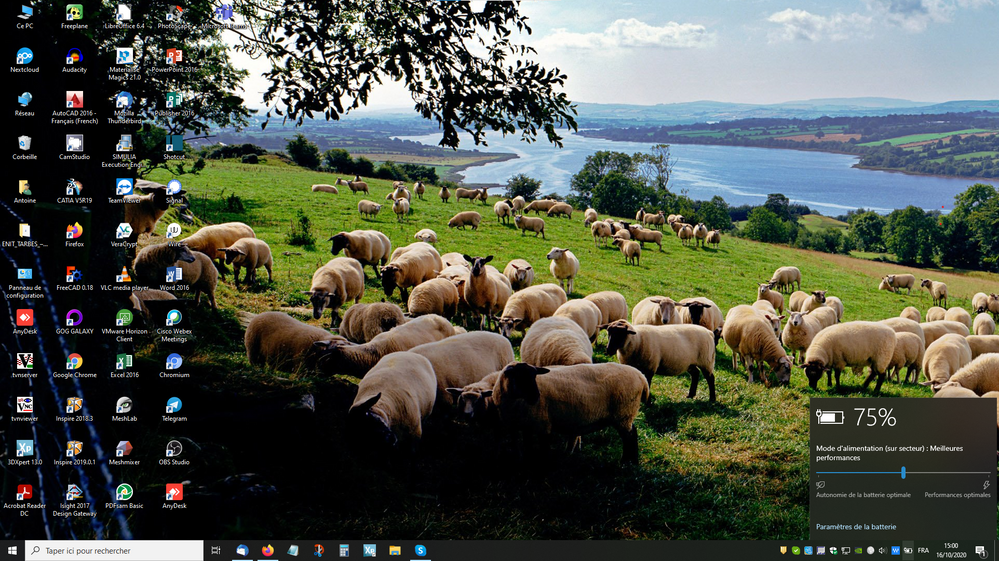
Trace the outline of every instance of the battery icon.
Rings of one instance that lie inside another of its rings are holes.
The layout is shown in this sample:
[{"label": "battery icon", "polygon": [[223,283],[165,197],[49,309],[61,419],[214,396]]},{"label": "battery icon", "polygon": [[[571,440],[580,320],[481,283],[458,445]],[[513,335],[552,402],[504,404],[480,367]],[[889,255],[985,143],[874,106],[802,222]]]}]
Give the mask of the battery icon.
[{"label": "battery icon", "polygon": [[838,424],[840,425],[844,423],[844,411],[827,411],[817,410],[816,413],[818,424]]}]

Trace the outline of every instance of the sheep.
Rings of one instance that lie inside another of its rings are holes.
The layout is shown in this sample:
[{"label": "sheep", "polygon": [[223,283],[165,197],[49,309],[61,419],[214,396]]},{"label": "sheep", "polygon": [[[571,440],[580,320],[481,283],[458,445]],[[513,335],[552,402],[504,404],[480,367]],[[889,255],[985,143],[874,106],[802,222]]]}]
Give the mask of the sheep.
[{"label": "sheep", "polygon": [[626,264],[631,264],[636,266],[640,266],[641,247],[638,242],[622,239],[624,238],[614,237],[614,244],[618,247],[624,258]]},{"label": "sheep", "polygon": [[968,389],[981,396],[991,392],[999,391],[999,354],[991,353],[982,355],[967,363],[950,378],[949,383],[944,384],[942,388],[959,386]]},{"label": "sheep", "polygon": [[530,263],[522,259],[513,259],[505,267],[503,273],[510,281],[511,287],[514,291],[519,291],[532,285],[534,278],[534,270]]},{"label": "sheep", "polygon": [[719,247],[721,235],[719,230],[716,229],[709,232],[706,240],[709,245],[713,245],[717,251],[718,245]]},{"label": "sheep", "polygon": [[944,282],[933,281],[929,279],[920,279],[920,287],[927,289],[931,296],[933,305],[937,305],[947,308],[948,294],[947,286]]},{"label": "sheep", "polygon": [[801,363],[801,356],[808,348],[814,338],[824,327],[824,326],[814,319],[807,316],[808,312],[790,312],[781,337],[781,343],[791,351],[795,363]]},{"label": "sheep", "polygon": [[458,213],[449,220],[448,225],[449,228],[460,228],[464,230],[467,226],[471,226],[472,230],[477,230],[478,227],[481,221],[481,216],[478,212],[472,211],[464,211]]},{"label": "sheep", "polygon": [[574,320],[567,317],[548,317],[540,319],[532,325],[525,335],[520,347],[521,361],[537,366],[568,365],[587,363],[592,362],[592,345],[588,334]]},{"label": "sheep", "polygon": [[669,223],[670,226],[674,233],[678,234],[684,227],[688,227],[692,230],[694,225],[687,224],[681,221],[674,220],[674,221]]},{"label": "sheep", "polygon": [[386,297],[390,297],[397,286],[404,301],[408,300],[408,289],[436,277],[443,268],[439,253],[430,245],[423,242],[415,242],[407,246],[398,248],[394,251],[388,264],[381,268],[380,273],[383,289]]},{"label": "sheep", "polygon": [[408,200],[404,198],[398,198],[394,200],[392,207],[394,212],[397,216],[397,221],[404,221],[406,216],[410,211],[410,204]]},{"label": "sheep", "polygon": [[988,305],[989,295],[982,292],[978,292],[973,295],[972,299],[971,312],[980,314],[988,311]]},{"label": "sheep", "polygon": [[592,208],[587,208],[584,212],[584,221],[583,223],[584,227],[589,227],[598,221],[598,214],[596,210]]},{"label": "sheep", "polygon": [[758,286],[757,301],[763,300],[767,301],[771,304],[773,309],[782,314],[784,310],[784,297],[780,292],[772,290],[769,283],[760,283]]},{"label": "sheep", "polygon": [[900,313],[900,317],[909,319],[914,321],[918,323],[921,322],[921,315],[920,311],[916,308],[912,306],[908,306]]},{"label": "sheep", "polygon": [[543,219],[539,218],[528,217],[523,214],[515,216],[514,221],[517,228],[521,229],[523,237],[528,230],[534,232],[536,237],[540,234],[544,240],[546,239],[545,232],[545,223]]},{"label": "sheep", "polygon": [[644,207],[640,207],[640,209],[636,212],[635,219],[637,222],[641,223],[643,220],[646,213],[645,212]]},{"label": "sheep", "polygon": [[[789,309],[792,311],[810,312],[824,305],[826,301],[826,290],[819,290],[813,291],[809,294],[802,292],[796,292],[791,294]],[[800,296],[805,294],[804,299]]]},{"label": "sheep", "polygon": [[362,274],[364,266],[370,266],[377,274],[379,266],[384,266],[388,261],[393,248],[387,235],[375,230],[355,230],[350,232],[341,232],[331,237],[327,241],[332,242],[330,253],[336,257],[342,249],[347,257],[355,259],[362,264]]},{"label": "sheep", "polygon": [[482,201],[484,205],[487,202],[488,198],[488,188],[482,188],[478,190],[478,195],[476,199],[477,200]]},{"label": "sheep", "polygon": [[529,287],[515,293],[509,298],[498,321],[500,333],[504,336],[509,338],[515,329],[525,330],[542,318],[552,316],[557,309],[567,301],[566,292],[557,285],[547,283]]},{"label": "sheep", "polygon": [[417,181],[414,185],[414,191],[416,192],[417,196],[420,200],[424,200],[423,195],[425,194],[426,188],[422,181]]},{"label": "sheep", "polygon": [[939,321],[945,319],[946,311],[944,308],[937,306],[933,306],[927,310],[926,317],[926,322]]},{"label": "sheep", "polygon": [[643,224],[651,226],[655,229],[662,231],[664,226],[666,222],[666,218],[661,210],[657,214],[648,213],[645,214],[642,220]]},{"label": "sheep", "polygon": [[465,268],[470,270],[471,264],[466,261],[462,253],[458,252],[451,252],[441,255],[442,263],[444,267],[459,266],[465,267]]},{"label": "sheep", "polygon": [[172,267],[178,262],[193,263],[196,258],[193,251],[183,242],[166,242],[168,243],[149,245],[139,251],[132,263],[132,270],[137,282],[144,285],[158,285],[164,281],[167,267]]},{"label": "sheep", "polygon": [[[940,390],[933,395],[934,398],[978,398],[980,396],[973,391],[956,384],[951,385],[949,384],[942,386]],[[988,392],[991,394],[997,394],[992,396],[986,394],[981,397],[999,397],[999,392]]]},{"label": "sheep", "polygon": [[935,340],[948,333],[954,333],[966,337],[971,334],[965,323],[941,320],[921,323],[919,327],[923,328],[925,344],[928,348]]},{"label": "sheep", "polygon": [[408,298],[407,309],[409,314],[414,317],[430,314],[435,314],[450,319],[457,313],[459,298],[455,285],[447,279],[435,278],[426,281],[415,287]]},{"label": "sheep", "polygon": [[451,193],[447,186],[442,186],[440,189],[438,194],[443,203],[448,203],[451,196]]},{"label": "sheep", "polygon": [[[887,378],[894,376],[895,380],[907,383],[911,382],[915,383],[918,379],[925,351],[923,343],[920,337],[912,333],[896,331],[896,342],[892,360],[888,368]],[[904,366],[906,369],[905,377],[900,379],[900,372]]]},{"label": "sheep", "polygon": [[133,290],[129,298],[132,305],[132,309],[142,314],[146,319],[148,325],[152,325],[153,318],[150,310],[146,305],[146,301],[169,300],[176,300],[176,296],[169,292],[155,289]]},{"label": "sheep", "polygon": [[710,299],[703,297],[693,297],[681,300],[676,306],[676,314],[680,323],[698,325],[710,331],[714,336],[716,346],[720,338],[724,322],[720,308]]},{"label": "sheep", "polygon": [[[757,363],[759,372],[766,386],[790,384],[792,362],[778,341],[777,334],[783,316],[777,317],[756,310],[749,306],[741,305],[730,309],[725,318],[721,336],[732,351],[733,371],[737,366],[737,359],[741,356],[748,372],[748,382],[753,383],[753,365]],[[772,370],[770,376],[763,370],[764,363]]]},{"label": "sheep", "polygon": [[882,290],[891,292],[895,292],[894,288],[892,288],[886,277],[883,277],[879,283],[878,290]]},{"label": "sheep", "polygon": [[471,202],[473,202],[479,198],[480,192],[475,189],[468,189],[458,187],[460,188],[455,189],[455,194],[457,202],[459,202],[463,199],[467,199]]},{"label": "sheep", "polygon": [[[148,181],[140,180],[136,183],[136,188],[146,194],[140,196],[135,194],[123,196],[124,208],[124,219],[132,228],[132,232],[128,238],[128,242],[136,242],[141,234],[152,234],[159,220],[170,207],[173,202],[179,202],[167,195],[166,186]],[[186,193],[182,191],[177,194],[181,196]]]},{"label": "sheep", "polygon": [[422,229],[413,235],[415,240],[430,244],[436,244],[438,240],[437,235],[433,230],[429,229]]},{"label": "sheep", "polygon": [[999,295],[995,294],[990,294],[988,300],[988,310],[990,314],[992,314],[994,319],[999,320]]},{"label": "sheep", "polygon": [[351,305],[344,314],[339,329],[339,333],[351,342],[362,344],[368,342],[381,333],[388,331],[407,322],[400,307],[392,303],[380,302],[368,304],[360,303]]},{"label": "sheep", "polygon": [[613,291],[602,291],[587,295],[583,299],[593,302],[601,312],[601,317],[598,325],[607,324],[622,319],[627,319],[628,315],[628,308],[626,300],[620,293]]},{"label": "sheep", "polygon": [[552,217],[565,216],[571,220],[571,216],[574,209],[571,205],[563,202],[558,202],[552,206],[547,212],[547,216]]},{"label": "sheep", "polygon": [[800,290],[801,274],[800,270],[796,267],[790,266],[784,266],[775,270],[770,281],[772,288],[774,287],[783,292],[786,288],[789,292],[796,284],[798,290]]},{"label": "sheep", "polygon": [[899,292],[903,288],[907,289],[907,295],[911,293],[911,289],[914,287],[915,279],[914,275],[908,274],[892,274],[885,277],[888,283],[895,292]]},{"label": "sheep", "polygon": [[367,183],[362,181],[346,181],[341,178],[337,178],[335,185],[341,186],[346,186],[350,189],[352,193],[356,195],[359,191],[369,195],[369,189]]},{"label": "sheep", "polygon": [[834,309],[836,313],[837,322],[841,321],[844,314],[844,306],[842,301],[840,298],[833,296],[826,296],[824,306]]},{"label": "sheep", "polygon": [[495,333],[480,331],[455,335],[438,341],[423,344],[412,348],[409,352],[418,354],[427,358],[433,367],[437,385],[436,408],[441,409],[449,409],[453,407],[465,387],[479,382],[492,373],[500,371],[515,360],[513,348],[507,339]]},{"label": "sheep", "polygon": [[359,213],[362,217],[367,217],[374,218],[381,211],[382,205],[366,199],[363,199],[358,202],[357,209]]},{"label": "sheep", "polygon": [[706,226],[702,223],[698,223],[693,229],[693,233],[695,240],[695,245],[699,245],[703,248],[705,244],[708,233],[709,232]]},{"label": "sheep", "polygon": [[234,284],[239,285],[239,273],[241,267],[246,267],[247,271],[244,280],[248,284],[254,284],[256,280],[256,269],[260,267],[266,268],[269,282],[273,282],[272,273],[273,258],[269,246],[263,241],[256,238],[242,238],[230,246],[221,250],[225,253],[225,263],[233,265]]},{"label": "sheep", "polygon": [[632,239],[640,243],[641,247],[644,248],[644,243],[646,242],[655,243],[658,247],[660,252],[662,252],[662,240],[663,236],[662,232],[642,228],[638,225],[629,225],[628,230]]},{"label": "sheep", "polygon": [[523,196],[518,195],[512,199],[510,205],[513,209],[515,213],[522,212],[527,204]]},{"label": "sheep", "polygon": [[999,353],[999,335],[972,335],[965,338],[971,349],[973,359],[983,354],[992,353]]},{"label": "sheep", "polygon": [[311,369],[315,367],[316,352],[313,343],[320,341],[345,341],[345,339],[320,328],[302,322],[282,312],[270,311],[255,315],[247,314],[252,317],[247,325],[244,338],[247,359],[251,365],[266,366],[278,370],[294,372],[304,368]]},{"label": "sheep", "polygon": [[327,184],[315,184],[311,186],[312,192],[324,192],[334,194],[339,194],[338,190],[335,186]]},{"label": "sheep", "polygon": [[573,292],[574,278],[578,274],[580,266],[578,259],[571,251],[566,248],[553,247],[545,257],[551,261],[549,269],[553,277],[557,278],[560,285],[565,291],[568,294]]},{"label": "sheep", "polygon": [[689,245],[690,241],[694,236],[693,228],[688,225],[683,225],[676,233],[682,244],[685,246]]},{"label": "sheep", "polygon": [[991,335],[995,334],[996,326],[995,321],[986,313],[980,313],[975,316],[973,327],[973,331],[975,335]]},{"label": "sheep", "polygon": [[560,306],[553,315],[553,317],[563,317],[574,321],[587,335],[591,343],[595,342],[599,331],[598,326],[601,325],[602,313],[594,302],[584,299],[578,299],[574,300],[570,300]]},{"label": "sheep", "polygon": [[594,240],[595,246],[599,247],[598,243],[598,239],[603,238],[606,246],[607,244],[607,239],[612,236],[612,226],[602,221],[596,221],[589,227]]},{"label": "sheep", "polygon": [[973,327],[971,315],[967,311],[960,307],[951,307],[946,312],[944,316],[944,320],[949,321],[957,321],[966,325],[970,331]]},{"label": "sheep", "polygon": [[542,435],[546,439],[553,432],[565,433],[570,436],[579,436],[607,426],[615,427],[621,437],[623,446],[622,462],[638,463],[638,436],[635,421],[640,407],[649,397],[648,385],[641,373],[630,367],[614,363],[576,365],[548,368],[537,367],[526,363],[514,363],[506,367],[489,394],[501,420],[505,424]]},{"label": "sheep", "polygon": [[640,325],[654,325],[677,324],[681,323],[679,316],[675,313],[676,307],[676,303],[671,298],[664,296],[649,296],[637,303],[632,310],[631,316],[633,324]]},{"label": "sheep", "polygon": [[340,308],[348,301],[352,300],[356,304],[364,295],[364,276],[361,263],[353,258],[345,257],[338,257],[331,260],[315,271],[310,289],[302,293],[308,294],[313,305],[313,317],[318,320],[322,317],[324,309],[329,308],[331,312],[331,327],[338,316]]},{"label": "sheep", "polygon": [[973,360],[971,348],[963,336],[956,334],[945,334],[926,347],[922,364],[922,369],[927,380],[920,385],[930,386],[936,391],[966,364]]},{"label": "sheep", "polygon": [[[219,261],[220,265],[226,256],[221,252],[222,248],[228,247],[241,238],[255,238],[256,236],[252,228],[244,223],[240,222],[231,222],[214,225],[205,226],[183,240],[192,251],[198,251],[207,255],[210,259]],[[220,266],[219,272],[224,281],[225,266]]]},{"label": "sheep", "polygon": [[498,222],[504,224],[508,224],[511,216],[513,215],[513,210],[505,201],[498,201],[494,206],[494,213],[496,214]]},{"label": "sheep", "polygon": [[715,354],[714,337],[708,332],[694,325],[632,325],[624,320],[618,320],[606,326],[608,337],[607,354],[615,354],[619,362],[636,368],[644,375],[650,386],[653,375],[675,376],[690,373],[691,383],[687,398],[695,398],[699,378],[703,374],[709,388],[709,402],[717,401],[714,376]]},{"label": "sheep", "polygon": [[906,318],[896,317],[894,318],[888,318],[879,322],[889,326],[897,333],[907,332],[916,335],[925,349],[926,343],[925,334],[921,324]]},{"label": "sheep", "polygon": [[876,377],[875,391],[879,391],[885,379],[887,369],[894,355],[895,331],[883,323],[863,321],[854,321],[838,324],[824,329],[817,334],[806,352],[805,363],[805,373],[812,389],[816,389],[823,372],[827,372],[827,386],[832,387],[832,374],[835,373],[837,388],[840,383],[840,375],[845,366],[850,366],[856,373],[860,373],[865,366],[870,366],[871,372],[862,385],[866,389]]},{"label": "sheep", "polygon": [[426,357],[412,352],[400,352],[385,357],[376,364],[358,385],[357,394],[348,412],[347,419],[348,430],[355,439],[364,442],[365,449],[376,448],[400,449],[411,454],[416,452],[423,433],[422,423],[432,412],[436,402],[437,382],[432,365]]},{"label": "sheep", "polygon": [[837,324],[839,320],[835,309],[825,306],[820,306],[820,307],[810,312],[809,316],[823,326],[823,328]]},{"label": "sheep", "polygon": [[523,208],[524,215],[528,212],[533,211],[538,215],[542,212],[548,212],[558,201],[547,199],[539,200],[532,201]]},{"label": "sheep", "polygon": [[436,315],[425,315],[414,319],[376,336],[366,343],[358,345],[336,342],[328,343],[318,342],[314,344],[321,355],[316,359],[319,370],[325,374],[341,374],[362,377],[381,359],[387,355],[409,350],[416,346],[450,337],[455,333],[453,326],[444,318]]},{"label": "sheep", "polygon": [[755,310],[759,311],[773,315],[777,315],[777,312],[769,301],[765,300],[757,300],[750,306]]},{"label": "sheep", "polygon": [[459,417],[467,421],[478,422],[490,422],[494,419],[498,421],[498,417],[490,397],[493,389],[502,372],[502,367],[499,371],[493,372],[487,375],[479,381],[460,388],[448,388],[447,392],[456,403]]},{"label": "sheep", "polygon": [[471,257],[465,254],[464,259],[472,263],[471,271],[463,290],[464,299],[472,313],[480,316],[480,327],[484,329],[494,314],[504,309],[513,292],[509,280],[497,272],[487,270],[487,265],[493,258],[492,254],[486,257]]},{"label": "sheep", "polygon": [[189,290],[195,292],[195,304],[200,303],[201,294],[205,293],[213,310],[218,310],[215,295],[215,291],[218,281],[219,273],[212,261],[206,254],[196,251],[191,251],[195,258],[194,261],[188,262],[180,260],[175,264],[182,269],[182,281],[189,286]]}]

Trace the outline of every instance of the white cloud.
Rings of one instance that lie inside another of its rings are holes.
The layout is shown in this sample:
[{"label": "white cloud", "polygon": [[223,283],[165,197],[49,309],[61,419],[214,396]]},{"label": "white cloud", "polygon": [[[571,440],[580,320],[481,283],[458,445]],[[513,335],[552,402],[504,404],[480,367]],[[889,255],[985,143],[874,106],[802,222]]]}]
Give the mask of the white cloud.
[{"label": "white cloud", "polygon": [[[949,22],[956,7],[956,3],[943,0],[867,0],[868,8],[879,17],[890,23],[912,32],[922,32],[932,23],[944,23]],[[960,4],[970,6],[974,4],[983,5],[979,0],[961,0]]]},{"label": "white cloud", "polygon": [[826,40],[838,41],[848,39],[869,28],[872,22],[872,18],[856,13],[848,14],[839,13],[828,16],[813,14],[804,10],[789,8],[769,16],[768,21],[781,27],[769,33],[770,42],[805,40],[814,42]]},{"label": "white cloud", "polygon": [[677,49],[709,47],[715,42],[715,34],[707,30],[705,26],[696,24],[670,22],[662,26],[653,26],[636,19],[618,19],[612,23],[603,32],[578,33],[559,28],[539,41],[539,45],[560,48],[590,49],[641,48],[649,47]]}]

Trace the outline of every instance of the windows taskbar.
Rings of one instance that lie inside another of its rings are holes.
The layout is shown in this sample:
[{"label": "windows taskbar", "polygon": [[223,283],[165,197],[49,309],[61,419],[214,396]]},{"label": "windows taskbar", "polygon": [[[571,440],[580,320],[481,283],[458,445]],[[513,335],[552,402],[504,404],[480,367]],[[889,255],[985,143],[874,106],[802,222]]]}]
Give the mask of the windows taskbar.
[{"label": "windows taskbar", "polygon": [[985,560],[995,558],[995,538],[981,540],[913,541],[803,540],[749,541],[725,540],[710,541],[567,540],[451,541],[423,540],[285,540],[268,539],[236,541],[226,540],[140,540],[116,541],[0,540],[0,561],[51,561],[69,559],[76,561],[299,561],[324,559],[376,561],[380,558],[390,561],[552,561],[567,559],[574,561],[663,561],[668,559],[727,560],[787,559],[807,557],[873,557],[903,561],[952,559]]}]

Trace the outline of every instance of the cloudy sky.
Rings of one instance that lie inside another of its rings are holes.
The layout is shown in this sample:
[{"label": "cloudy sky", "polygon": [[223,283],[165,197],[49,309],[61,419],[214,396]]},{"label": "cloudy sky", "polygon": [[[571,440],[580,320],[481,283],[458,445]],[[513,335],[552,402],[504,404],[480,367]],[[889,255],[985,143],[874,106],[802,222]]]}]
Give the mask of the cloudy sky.
[{"label": "cloudy sky", "polygon": [[[965,99],[994,99],[999,96],[999,77],[994,56],[999,50],[999,0],[640,0],[531,0],[521,3],[535,32],[523,41],[536,46],[541,63],[558,67],[569,76],[566,90],[572,100],[584,102],[650,104],[706,100],[757,103],[836,97],[892,97],[931,102]],[[370,107],[377,108],[413,106],[402,87],[388,84],[375,92]],[[247,98],[264,88],[259,82],[247,82]]]}]

